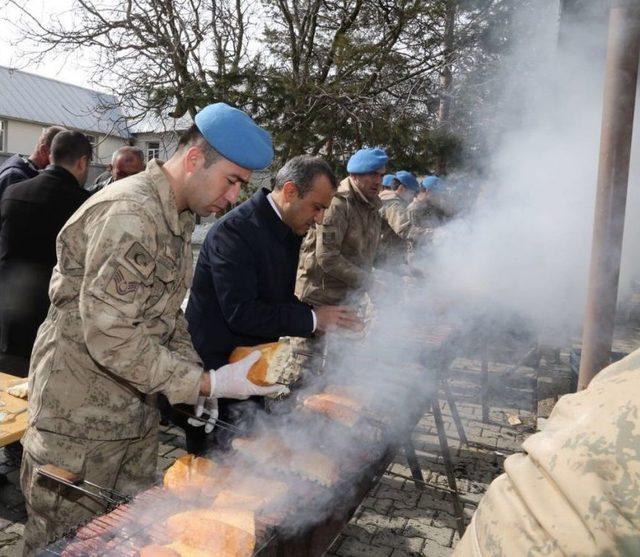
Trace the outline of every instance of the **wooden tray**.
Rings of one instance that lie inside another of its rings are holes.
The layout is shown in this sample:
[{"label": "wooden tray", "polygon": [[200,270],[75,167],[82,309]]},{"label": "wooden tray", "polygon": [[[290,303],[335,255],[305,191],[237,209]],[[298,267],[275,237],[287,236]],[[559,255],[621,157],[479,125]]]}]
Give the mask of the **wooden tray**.
[{"label": "wooden tray", "polygon": [[[10,444],[21,439],[26,429],[28,417],[26,410],[18,415],[5,417],[5,420],[0,422],[0,447]],[[16,384],[26,380],[26,378],[22,378],[0,372],[0,402],[5,403],[0,406],[0,412],[10,412],[25,409],[28,405],[27,401],[8,394],[7,389]]]}]

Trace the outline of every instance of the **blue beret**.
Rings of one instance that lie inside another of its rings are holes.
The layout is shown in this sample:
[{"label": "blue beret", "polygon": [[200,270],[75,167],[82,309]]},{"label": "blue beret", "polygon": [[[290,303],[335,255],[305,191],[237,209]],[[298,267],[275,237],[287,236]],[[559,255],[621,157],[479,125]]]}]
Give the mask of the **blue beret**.
[{"label": "blue beret", "polygon": [[364,174],[373,172],[385,166],[388,161],[388,157],[385,151],[379,148],[367,148],[365,149],[360,149],[350,157],[347,166],[347,172],[354,174]]},{"label": "blue beret", "polygon": [[421,185],[424,189],[429,190],[436,190],[440,188],[441,183],[439,178],[434,175],[430,175],[432,176],[427,176],[422,180]]},{"label": "blue beret", "polygon": [[225,158],[247,170],[257,170],[262,169],[270,165],[274,157],[273,147],[270,134],[259,126],[245,113],[224,103],[220,102],[204,107],[195,117],[195,124],[210,145]]},{"label": "blue beret", "polygon": [[398,181],[406,187],[417,192],[419,188],[418,182],[416,178],[412,173],[407,171],[401,170],[396,173],[395,176]]},{"label": "blue beret", "polygon": [[388,174],[384,175],[382,180],[382,184],[384,187],[388,187],[392,186],[393,182],[394,176],[393,174]]}]

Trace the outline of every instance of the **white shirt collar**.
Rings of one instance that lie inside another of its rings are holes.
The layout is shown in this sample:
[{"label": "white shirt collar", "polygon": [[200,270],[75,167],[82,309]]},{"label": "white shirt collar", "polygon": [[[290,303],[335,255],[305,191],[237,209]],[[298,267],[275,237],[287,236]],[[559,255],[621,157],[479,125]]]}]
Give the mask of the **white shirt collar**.
[{"label": "white shirt collar", "polygon": [[271,206],[281,221],[283,221],[283,219],[280,211],[277,205],[273,199],[272,197],[272,193],[267,194],[267,198]]}]

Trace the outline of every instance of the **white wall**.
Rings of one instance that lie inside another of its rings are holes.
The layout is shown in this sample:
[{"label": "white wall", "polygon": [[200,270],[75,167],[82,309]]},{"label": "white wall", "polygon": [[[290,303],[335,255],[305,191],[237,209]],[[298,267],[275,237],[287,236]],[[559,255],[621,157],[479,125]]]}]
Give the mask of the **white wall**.
[{"label": "white wall", "polygon": [[160,150],[158,158],[165,161],[173,155],[178,143],[178,135],[173,132],[166,132],[162,133],[144,133],[136,134],[134,144],[143,150],[146,159],[147,153],[148,142],[158,142],[160,145]]},{"label": "white wall", "polygon": [[[6,129],[6,152],[11,153],[19,153],[27,155],[31,154],[45,125],[8,119],[5,119],[7,124]],[[97,147],[94,153],[94,158],[93,162],[99,164],[106,164],[110,162],[112,154],[120,147],[128,144],[127,140],[117,137],[100,135],[94,132],[86,131],[84,132],[96,137]]]}]

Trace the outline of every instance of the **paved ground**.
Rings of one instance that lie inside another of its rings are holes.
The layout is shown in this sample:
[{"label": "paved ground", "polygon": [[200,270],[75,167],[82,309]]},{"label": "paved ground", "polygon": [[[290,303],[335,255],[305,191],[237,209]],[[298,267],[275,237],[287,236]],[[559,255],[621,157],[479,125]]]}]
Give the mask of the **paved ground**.
[{"label": "paved ground", "polygon": [[[547,415],[556,399],[569,389],[571,375],[568,364],[569,352],[562,352],[557,362],[553,351],[545,351],[538,370],[525,367],[511,373],[507,364],[490,364],[490,391],[491,403],[490,422],[483,422],[479,398],[479,361],[457,358],[452,367],[451,384],[471,447],[461,446],[446,403],[441,403],[450,447],[452,451],[458,487],[468,522],[488,484],[502,471],[504,458],[518,449],[523,440],[534,431],[538,409],[535,405],[536,395],[540,396],[543,415]],[[329,551],[331,557],[427,555],[431,557],[449,555],[458,540],[452,502],[439,450],[438,438],[431,414],[425,414],[413,434],[413,440],[426,483],[423,489],[416,489],[403,454],[399,454],[378,485],[369,494]],[[0,556],[21,555],[21,534],[26,517],[18,480],[19,464],[9,449],[0,449],[0,472],[7,476],[7,484],[0,486]],[[164,470],[178,456],[184,454],[184,438],[177,428],[162,428],[158,470]],[[639,345],[640,333],[635,330],[622,338],[620,346],[628,351]]]}]

